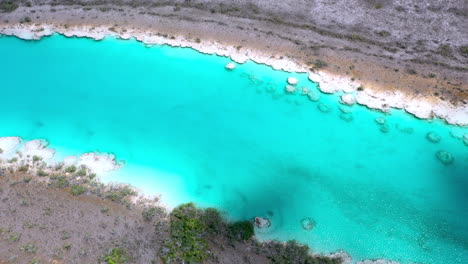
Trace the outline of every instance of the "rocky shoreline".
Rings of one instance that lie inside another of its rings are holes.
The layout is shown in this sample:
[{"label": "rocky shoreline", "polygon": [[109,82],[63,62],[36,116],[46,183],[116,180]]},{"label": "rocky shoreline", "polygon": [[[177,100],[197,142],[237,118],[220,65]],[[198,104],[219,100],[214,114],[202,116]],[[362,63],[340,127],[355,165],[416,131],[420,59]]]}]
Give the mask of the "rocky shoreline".
[{"label": "rocky shoreline", "polygon": [[[132,187],[124,184],[113,184],[105,185],[100,182],[99,177],[110,171],[118,170],[123,166],[123,162],[118,162],[112,154],[88,153],[78,156],[65,157],[63,161],[54,160],[55,151],[48,147],[48,143],[44,140],[32,140],[24,142],[20,137],[0,137],[0,180],[6,180],[10,187],[22,192],[22,183],[33,189],[26,192],[29,196],[47,186],[48,190],[39,191],[43,197],[34,202],[36,207],[46,206],[40,202],[44,199],[50,199],[49,194],[57,198],[56,188],[63,188],[70,189],[71,194],[64,198],[76,206],[73,210],[85,211],[90,207],[101,207],[101,213],[106,210],[103,215],[115,214],[108,212],[110,205],[116,213],[125,215],[127,221],[133,219],[147,229],[148,216],[154,217],[152,211],[158,211],[159,224],[156,230],[162,236],[167,236],[167,219],[165,214],[173,209],[162,205],[159,197],[148,197]],[[68,234],[64,245],[62,249],[48,250],[43,254],[36,255],[34,259],[47,260],[47,263],[76,263],[71,259],[71,255],[65,256],[71,245],[67,237],[78,235],[70,231],[62,231]],[[250,247],[267,248],[278,242],[267,241],[262,243],[255,242],[251,245],[237,245],[236,247],[252,259],[260,259],[260,263],[270,263],[263,257],[253,255],[255,251]],[[353,262],[350,256],[344,252],[340,251],[327,255],[312,253],[315,258],[329,258],[343,264],[349,264]],[[13,258],[16,260],[31,257],[31,254],[19,255],[8,255],[7,252],[17,252],[11,246],[15,241],[9,241],[5,247],[5,251],[0,250],[0,261]],[[4,218],[5,222],[0,220],[0,237],[2,232],[10,233],[9,240],[20,229],[24,230],[24,223],[22,228],[9,225],[8,229],[4,229],[9,222]],[[154,241],[146,236],[145,240],[141,238],[139,243],[144,243],[147,251],[138,259],[146,259],[154,256],[158,252],[148,248]],[[356,264],[399,264],[396,262],[385,260],[364,260]],[[99,243],[99,248],[103,254],[103,244],[110,246],[115,246],[117,242],[110,240],[106,238],[100,237],[103,243]],[[223,256],[224,260],[238,263],[236,257],[230,256],[231,252],[225,253],[216,252]],[[124,208],[116,208],[104,201],[96,200],[94,196],[121,204]],[[45,239],[43,234],[28,235],[29,240],[39,241]],[[92,257],[100,251],[90,250],[84,255],[85,259]],[[127,216],[132,211],[136,212],[140,218],[142,214],[145,222],[132,216]],[[72,252],[76,255],[84,254],[85,251],[73,248]],[[10,209],[5,211],[7,218],[15,215],[15,211],[6,214],[12,209],[10,204]],[[74,238],[72,247],[79,247],[81,242]],[[124,243],[128,247],[138,251],[134,246]],[[39,226],[38,222],[25,230]],[[129,234],[124,234],[128,239],[133,240],[138,238],[128,238]],[[4,192],[0,182],[0,194]],[[21,206],[27,206],[24,198]],[[64,225],[61,229],[72,228]],[[44,240],[40,246],[47,245]],[[67,259],[72,262],[61,262]],[[35,216],[27,215],[28,219]],[[112,238],[117,234],[113,231]],[[40,226],[47,226],[43,222]],[[62,203],[59,208],[64,208]],[[0,208],[4,206],[0,202]],[[35,249],[39,246],[34,244]],[[89,197],[84,199],[79,197]],[[124,209],[129,211],[124,213]],[[49,210],[54,211],[58,208]]]},{"label": "rocky shoreline", "polygon": [[401,92],[395,91],[386,91],[367,89],[363,89],[363,84],[345,77],[322,71],[310,71],[307,66],[292,58],[284,57],[279,59],[258,50],[245,48],[239,50],[232,46],[226,46],[216,41],[194,40],[181,36],[169,37],[156,34],[152,32],[137,29],[117,28],[110,29],[106,26],[80,26],[74,27],[49,24],[18,24],[14,25],[0,25],[0,34],[14,36],[26,40],[37,40],[55,33],[61,34],[67,37],[84,37],[101,40],[108,36],[112,36],[122,39],[128,39],[133,38],[148,45],[168,45],[176,47],[189,47],[206,54],[213,54],[230,58],[235,62],[241,64],[249,60],[262,64],[268,65],[277,70],[292,72],[307,73],[311,81],[318,83],[319,89],[325,93],[343,93],[348,102],[355,102],[373,109],[377,109],[388,113],[392,108],[402,109],[418,118],[423,119],[441,118],[450,124],[464,126],[468,125],[468,105],[456,106],[444,101],[435,102],[429,98],[413,98]]}]

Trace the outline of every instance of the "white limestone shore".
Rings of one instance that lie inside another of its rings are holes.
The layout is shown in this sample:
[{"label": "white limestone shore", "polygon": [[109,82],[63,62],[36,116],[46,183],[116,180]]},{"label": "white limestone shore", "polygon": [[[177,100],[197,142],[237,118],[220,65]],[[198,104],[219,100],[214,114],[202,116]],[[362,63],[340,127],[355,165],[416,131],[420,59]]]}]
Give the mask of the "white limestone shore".
[{"label": "white limestone shore", "polygon": [[273,69],[291,72],[308,73],[311,81],[319,83],[319,89],[325,93],[333,93],[338,92],[355,93],[355,102],[373,109],[378,109],[386,112],[392,108],[403,109],[407,112],[421,119],[430,119],[436,117],[443,119],[450,124],[464,126],[468,125],[468,105],[455,106],[447,102],[435,98],[417,97],[411,97],[400,92],[383,92],[373,88],[357,89],[363,85],[344,76],[337,76],[324,71],[316,72],[310,72],[307,65],[302,64],[290,58],[284,57],[279,58],[256,50],[245,48],[239,51],[236,47],[223,45],[215,41],[196,41],[180,36],[169,38],[158,35],[153,32],[127,28],[117,33],[114,28],[111,32],[108,26],[82,26],[66,27],[61,25],[47,24],[18,24],[14,25],[0,25],[0,34],[14,36],[27,40],[38,40],[45,36],[49,36],[55,33],[61,34],[67,37],[84,37],[101,40],[107,36],[112,36],[123,39],[135,38],[137,40],[149,45],[168,45],[176,47],[189,47],[206,54],[215,54],[219,56],[230,57],[234,62],[241,64],[251,60],[257,63],[271,66]]},{"label": "white limestone shore", "polygon": [[114,155],[105,153],[86,153],[80,156],[73,156],[65,157],[63,161],[54,160],[55,150],[47,148],[48,142],[44,140],[33,140],[24,142],[20,137],[0,137],[0,163],[7,163],[9,167],[16,168],[22,166],[27,165],[36,170],[43,169],[47,169],[47,167],[52,167],[63,164],[65,166],[75,166],[77,167],[84,166],[92,172],[97,174],[102,175],[108,172],[119,170],[123,165],[123,163],[116,160]]}]

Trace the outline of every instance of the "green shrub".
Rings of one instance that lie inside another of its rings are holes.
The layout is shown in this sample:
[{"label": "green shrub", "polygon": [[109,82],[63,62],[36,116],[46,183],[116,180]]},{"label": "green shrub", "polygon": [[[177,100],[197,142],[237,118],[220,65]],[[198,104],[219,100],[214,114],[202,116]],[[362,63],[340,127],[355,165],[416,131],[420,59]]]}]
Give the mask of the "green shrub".
[{"label": "green shrub", "polygon": [[37,253],[38,249],[35,245],[31,243],[27,243],[27,244],[22,246],[21,249],[23,251],[27,253],[33,254]]},{"label": "green shrub", "polygon": [[48,172],[47,174],[44,170],[40,169],[39,171],[38,169],[37,176],[42,177],[48,176]]},{"label": "green shrub", "polygon": [[225,219],[223,218],[221,214],[217,209],[213,208],[208,208],[204,210],[202,217],[202,221],[203,221],[205,226],[206,232],[212,235],[218,235],[225,234],[227,227]]},{"label": "green shrub", "polygon": [[240,240],[248,240],[254,236],[254,227],[252,222],[247,220],[245,221],[239,221],[229,225],[229,236],[231,239]]},{"label": "green shrub", "polygon": [[86,167],[82,166],[75,174],[77,176],[78,176],[82,177],[87,175],[87,171]]},{"label": "green shrub", "polygon": [[23,172],[27,172],[29,169],[29,165],[23,165],[19,167],[18,170],[18,171]]},{"label": "green shrub", "polygon": [[160,215],[164,214],[163,209],[159,207],[147,207],[149,208],[145,208],[142,214],[144,220],[147,221],[151,221],[154,217],[155,216],[159,214]]},{"label": "green shrub", "polygon": [[17,9],[18,8],[18,4],[13,1],[1,1],[0,4],[0,12],[11,12]]},{"label": "green shrub", "polygon": [[129,260],[127,256],[126,250],[122,248],[112,248],[108,254],[109,255],[104,256],[104,261],[108,264],[123,264],[128,262]]},{"label": "green shrub", "polygon": [[77,167],[74,165],[70,166],[65,169],[65,172],[69,173],[73,173],[77,171]]},{"label": "green shrub", "polygon": [[468,57],[468,45],[466,46],[461,46],[459,50],[460,50],[460,53],[464,56]]},{"label": "green shrub", "polygon": [[165,263],[203,263],[208,256],[208,242],[204,236],[205,228],[203,221],[201,221],[201,216],[203,212],[199,209],[197,209],[193,203],[188,203],[177,207],[170,213],[170,231],[171,239],[162,247],[169,250],[167,252],[162,254]]},{"label": "green shrub", "polygon": [[310,255],[308,246],[299,244],[293,240],[285,243],[274,241],[269,242],[263,245],[267,256],[271,261],[272,263],[289,264],[341,264],[342,260],[339,258],[333,258],[325,256]]},{"label": "green shrub", "polygon": [[115,201],[122,202],[126,197],[135,195],[138,193],[137,192],[127,185],[123,186],[114,187],[109,191],[106,194],[106,198],[111,199],[109,200]]},{"label": "green shrub", "polygon": [[51,181],[53,181],[49,184],[58,188],[62,188],[67,187],[69,186],[69,182],[67,178],[65,176],[61,176],[55,175],[50,177]]},{"label": "green shrub", "polygon": [[86,187],[79,185],[75,185],[71,187],[71,194],[75,196],[83,194],[87,189],[86,188]]},{"label": "green shrub", "polygon": [[33,159],[33,163],[37,162],[41,160],[42,160],[42,158],[36,155],[35,155],[31,158]]}]

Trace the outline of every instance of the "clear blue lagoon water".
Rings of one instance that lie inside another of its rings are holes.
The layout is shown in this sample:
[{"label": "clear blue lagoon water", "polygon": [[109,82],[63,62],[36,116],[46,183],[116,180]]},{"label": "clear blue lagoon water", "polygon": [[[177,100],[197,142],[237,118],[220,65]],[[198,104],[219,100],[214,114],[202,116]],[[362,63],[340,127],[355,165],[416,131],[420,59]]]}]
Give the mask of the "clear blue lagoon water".
[{"label": "clear blue lagoon water", "polygon": [[[199,53],[190,49],[162,46],[148,47],[133,40],[127,41],[112,39],[97,41],[55,35],[40,41],[24,41],[11,37],[0,37],[0,136],[20,136],[26,139],[47,139],[60,157],[92,151],[110,152],[127,163],[123,169],[102,179],[108,181],[131,183],[149,194],[162,194],[162,201],[172,206],[194,200],[199,206],[214,206],[221,209],[230,219],[249,219],[256,216],[270,217],[273,225],[267,230],[256,230],[260,239],[296,240],[308,244],[314,251],[325,253],[343,250],[351,254],[354,259],[383,258],[406,262],[468,264],[468,148],[458,136],[468,132],[467,128],[446,125],[441,121],[423,121],[397,110],[388,115],[359,106],[351,107],[352,122],[342,120],[338,95],[322,95],[320,102],[312,102],[300,94],[286,95],[283,91],[286,78],[292,75],[300,79],[298,87],[318,88],[303,74],[288,74],[249,61],[230,72],[223,68],[230,59]],[[455,159],[451,165],[443,165],[434,155],[439,150],[449,151]],[[311,231],[302,230],[300,220],[306,217],[313,218],[317,226]],[[384,116],[390,130],[384,134],[374,119]],[[443,137],[440,143],[431,143],[425,137],[430,130]],[[330,105],[331,111],[325,114],[317,109],[319,103]]]}]

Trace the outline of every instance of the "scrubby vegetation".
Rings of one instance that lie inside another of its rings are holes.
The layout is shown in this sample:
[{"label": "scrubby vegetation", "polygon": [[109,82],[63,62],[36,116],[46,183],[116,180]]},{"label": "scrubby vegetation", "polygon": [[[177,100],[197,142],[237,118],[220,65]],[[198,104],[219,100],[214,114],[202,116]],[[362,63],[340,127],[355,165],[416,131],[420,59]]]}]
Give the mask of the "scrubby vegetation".
[{"label": "scrubby vegetation", "polygon": [[107,255],[103,257],[103,261],[108,264],[125,264],[129,260],[127,256],[126,250],[121,248],[112,248]]},{"label": "scrubby vegetation", "polygon": [[[247,259],[253,254],[271,263],[324,264],[334,264],[341,263],[341,259],[321,256],[310,255],[308,247],[298,244],[293,241],[287,243],[273,242],[260,243],[254,239],[254,223],[249,220],[230,222],[215,208],[198,209],[194,203],[183,204],[177,207],[167,216],[165,209],[156,205],[147,199],[139,203],[132,202],[137,194],[133,188],[127,185],[105,185],[99,182],[86,167],[46,167],[37,160],[27,171],[20,171],[22,160],[18,164],[4,163],[5,166],[12,166],[0,179],[7,179],[13,175],[17,181],[7,180],[7,186],[18,188],[22,185],[32,187],[34,191],[39,186],[57,191],[63,190],[70,195],[74,196],[81,195],[93,196],[99,200],[114,203],[117,208],[139,212],[129,219],[137,229],[146,225],[158,235],[159,244],[154,244],[154,239],[150,240],[152,254],[151,258],[158,264],[160,259],[164,264],[179,263],[189,263],[193,264],[211,262],[218,262],[226,247],[233,247],[237,252],[237,246],[242,245],[249,249],[243,251],[242,255]],[[30,229],[32,233],[36,229],[45,230],[48,226],[43,223],[32,223],[27,221],[23,223],[23,229],[21,233],[13,232],[17,230],[0,228],[0,239],[8,240],[9,245],[16,243],[23,243],[15,246],[31,260],[33,253],[46,251],[47,246],[34,240],[24,241],[20,238]],[[102,263],[113,264],[134,263],[140,257],[133,244],[129,244],[124,241],[118,241],[106,250],[98,250],[94,258]],[[58,231],[57,235],[58,241],[62,241],[54,251],[57,256],[64,256],[66,252],[80,251],[80,245],[71,243],[77,239],[75,231],[69,227]],[[107,225],[101,222],[111,214],[114,206],[99,205],[98,211],[102,217],[98,226],[105,234]],[[41,218],[48,217],[55,217],[59,209],[51,204],[38,211]],[[31,200],[25,197],[18,204],[23,211],[33,209]],[[120,221],[119,217],[114,219],[114,225]],[[135,232],[135,239],[143,239]],[[56,206],[65,206],[63,201]],[[48,192],[40,191],[41,196]],[[68,218],[74,214],[65,214]],[[138,218],[144,221],[138,223]]]},{"label": "scrubby vegetation", "polygon": [[18,8],[18,4],[14,1],[0,1],[0,12],[11,12],[17,9]]}]

